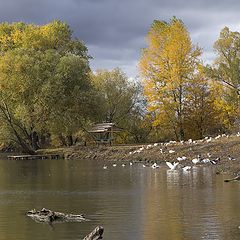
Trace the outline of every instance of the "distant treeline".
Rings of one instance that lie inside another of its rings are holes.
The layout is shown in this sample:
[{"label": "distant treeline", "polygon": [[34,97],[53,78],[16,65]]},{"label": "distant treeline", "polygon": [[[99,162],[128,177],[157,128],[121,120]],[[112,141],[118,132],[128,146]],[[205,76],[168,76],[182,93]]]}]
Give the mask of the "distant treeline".
[{"label": "distant treeline", "polygon": [[89,64],[90,58],[87,48],[81,41],[73,38],[71,30],[67,24],[60,21],[54,21],[48,24],[39,26],[20,22],[11,24],[7,23],[0,23],[0,145],[7,146],[11,145],[27,153],[31,153],[40,148],[63,145],[68,146],[91,139],[88,131],[92,123],[103,122],[113,122],[124,129],[117,137],[116,141],[122,143],[161,141],[172,139],[181,140],[191,138],[195,139],[220,133],[237,131],[239,127],[240,73],[240,34],[224,28],[214,46],[216,53],[216,59],[211,66],[204,66],[201,60],[201,49],[192,44],[189,34],[181,20],[174,18],[169,23],[161,21],[154,21],[147,36],[148,46],[142,52],[139,66],[141,79],[129,80],[124,72],[120,69],[91,71]]}]

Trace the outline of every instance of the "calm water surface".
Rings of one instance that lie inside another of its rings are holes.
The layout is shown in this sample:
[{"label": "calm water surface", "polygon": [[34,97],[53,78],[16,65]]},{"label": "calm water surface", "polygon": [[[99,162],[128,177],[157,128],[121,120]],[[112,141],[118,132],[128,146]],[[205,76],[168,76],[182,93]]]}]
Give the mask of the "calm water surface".
[{"label": "calm water surface", "polygon": [[[44,160],[12,161],[0,159],[0,240],[74,240],[82,239],[86,234],[92,231],[95,226],[101,225],[105,228],[104,239],[113,240],[194,240],[202,239],[217,240],[235,240],[240,239],[240,197],[240,183],[223,183],[223,176],[216,175],[213,168],[197,168],[187,174],[177,171],[168,171],[164,168],[156,170],[149,168],[144,168],[139,164],[123,167],[119,166],[115,168],[102,169],[104,162],[72,160],[54,160],[50,161]],[[83,213],[92,221],[80,223],[61,223],[50,225],[37,223],[25,216],[25,212],[34,208],[39,209],[43,207],[62,212]]]}]

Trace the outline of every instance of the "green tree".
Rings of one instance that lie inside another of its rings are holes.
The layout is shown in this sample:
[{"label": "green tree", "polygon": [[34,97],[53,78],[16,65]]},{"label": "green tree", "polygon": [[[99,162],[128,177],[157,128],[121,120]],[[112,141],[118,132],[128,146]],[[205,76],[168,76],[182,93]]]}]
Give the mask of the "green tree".
[{"label": "green tree", "polygon": [[87,53],[87,49],[81,41],[72,38],[72,33],[68,25],[59,21],[55,21],[42,26],[19,23],[10,24],[6,23],[0,24],[0,114],[11,135],[11,139],[21,146],[23,152],[33,153],[39,146],[39,139],[41,134],[55,132],[54,126],[56,126],[61,134],[72,134],[80,120],[86,116],[86,112],[84,106],[88,101],[86,96],[86,92],[91,90],[90,78],[89,57]]},{"label": "green tree", "polygon": [[113,122],[124,129],[118,136],[118,142],[142,142],[146,140],[151,130],[151,126],[149,127],[145,118],[144,106],[144,102],[142,96],[142,87],[139,81],[135,80],[130,80],[123,71],[118,68],[111,71],[103,70],[98,70],[94,76],[93,74],[93,80],[95,88],[98,94],[97,98],[98,100],[98,104],[99,112],[97,121],[109,122]]},{"label": "green tree", "polygon": [[98,70],[93,77],[93,81],[96,89],[100,94],[101,102],[99,102],[101,109],[101,120],[107,122],[122,123],[129,114],[133,108],[137,100],[138,90],[138,85],[130,81],[129,81],[125,73],[118,68],[111,71],[102,70]]}]

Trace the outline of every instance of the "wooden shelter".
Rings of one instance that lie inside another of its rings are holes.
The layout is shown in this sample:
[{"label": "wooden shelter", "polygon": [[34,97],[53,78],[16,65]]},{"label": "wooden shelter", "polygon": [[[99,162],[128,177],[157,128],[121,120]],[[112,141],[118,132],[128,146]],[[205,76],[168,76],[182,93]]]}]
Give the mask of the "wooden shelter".
[{"label": "wooden shelter", "polygon": [[92,126],[92,128],[87,132],[91,133],[95,140],[97,144],[110,144],[111,146],[113,139],[114,141],[114,133],[122,131],[122,128],[117,127],[114,123],[100,123]]}]

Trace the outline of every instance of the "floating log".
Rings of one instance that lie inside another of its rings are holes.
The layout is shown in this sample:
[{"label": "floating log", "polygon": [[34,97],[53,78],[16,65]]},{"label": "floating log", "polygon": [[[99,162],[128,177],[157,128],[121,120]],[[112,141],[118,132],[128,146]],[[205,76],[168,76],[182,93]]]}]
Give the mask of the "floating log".
[{"label": "floating log", "polygon": [[46,155],[24,155],[12,156],[8,156],[8,159],[13,160],[31,160],[46,159],[57,159],[62,158],[64,157],[59,154],[48,154]]},{"label": "floating log", "polygon": [[91,233],[86,236],[83,240],[95,240],[102,239],[103,231],[104,233],[104,228],[101,226],[97,226]]},{"label": "floating log", "polygon": [[48,222],[46,223],[55,222],[78,222],[87,221],[83,214],[78,215],[74,214],[67,214],[59,212],[55,212],[45,208],[41,209],[43,210],[38,211],[34,209],[27,212],[27,216],[31,217],[31,218],[37,222]]},{"label": "floating log", "polygon": [[224,182],[238,181],[240,180],[240,175],[236,176],[235,178],[229,179],[224,180]]}]

